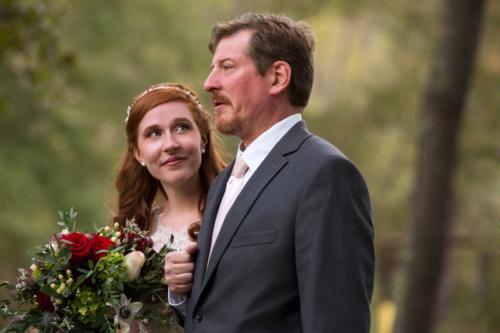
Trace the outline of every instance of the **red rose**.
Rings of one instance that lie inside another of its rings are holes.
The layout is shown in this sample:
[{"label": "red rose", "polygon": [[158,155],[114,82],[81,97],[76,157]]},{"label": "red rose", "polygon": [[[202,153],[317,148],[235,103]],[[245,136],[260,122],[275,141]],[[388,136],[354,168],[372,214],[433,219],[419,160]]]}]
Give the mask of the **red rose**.
[{"label": "red rose", "polygon": [[140,238],[135,241],[136,246],[136,250],[143,252],[144,252],[147,247],[152,247],[153,243],[151,239],[149,238]]},{"label": "red rose", "polygon": [[48,295],[40,291],[37,291],[36,296],[37,301],[38,305],[37,304],[38,308],[39,309],[43,311],[47,311],[51,312],[54,311],[54,307]]},{"label": "red rose", "polygon": [[134,231],[130,231],[128,232],[122,232],[120,239],[121,243],[130,246],[134,246],[135,244],[135,249],[142,252],[148,247],[152,247],[153,243],[151,239],[147,237],[142,237],[135,232]]},{"label": "red rose", "polygon": [[123,242],[131,243],[137,238],[137,234],[135,232],[131,231],[127,232],[121,232],[120,239]]},{"label": "red rose", "polygon": [[[109,238],[95,234],[91,240],[91,244],[90,255],[94,261],[98,261],[101,258],[107,255],[107,252],[101,250],[108,250],[113,247],[114,247],[114,244]],[[98,252],[101,251],[103,252]]]},{"label": "red rose", "polygon": [[61,236],[61,239],[67,248],[71,251],[72,255],[70,259],[70,263],[74,265],[80,265],[86,262],[88,258],[91,244],[88,238],[85,234],[78,232],[74,232],[69,234],[65,234]]}]

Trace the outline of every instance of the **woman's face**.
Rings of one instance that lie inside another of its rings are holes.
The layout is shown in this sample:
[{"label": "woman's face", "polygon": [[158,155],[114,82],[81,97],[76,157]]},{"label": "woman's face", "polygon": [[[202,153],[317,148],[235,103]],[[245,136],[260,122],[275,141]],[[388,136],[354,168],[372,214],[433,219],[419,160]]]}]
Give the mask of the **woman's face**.
[{"label": "woman's face", "polygon": [[138,130],[137,148],[135,156],[139,163],[144,163],[151,175],[162,183],[165,189],[172,187],[179,187],[198,184],[199,171],[202,162],[201,149],[205,142],[187,104],[182,101],[171,101],[155,107],[146,113],[139,125]]}]

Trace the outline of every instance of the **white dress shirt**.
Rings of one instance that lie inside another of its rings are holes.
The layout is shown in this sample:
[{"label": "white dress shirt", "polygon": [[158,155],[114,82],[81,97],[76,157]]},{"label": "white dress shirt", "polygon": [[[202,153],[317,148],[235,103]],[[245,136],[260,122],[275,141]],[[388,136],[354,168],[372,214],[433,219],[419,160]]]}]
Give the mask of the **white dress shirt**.
[{"label": "white dress shirt", "polygon": [[275,124],[263,133],[248,146],[243,151],[241,142],[238,148],[237,156],[241,156],[249,168],[245,175],[245,184],[253,174],[270,152],[275,146],[295,124],[302,120],[301,114],[297,113],[286,118]]},{"label": "white dress shirt", "polygon": [[[244,183],[243,188],[248,181],[267,156],[275,146],[288,132],[293,126],[302,120],[301,114],[297,113],[286,118],[275,124],[258,137],[247,147],[243,147],[242,141],[239,145],[237,155],[237,156],[241,156],[249,168],[244,177]],[[185,302],[187,298],[183,296],[172,293],[169,290],[168,295],[168,301],[170,305],[177,308]]]}]

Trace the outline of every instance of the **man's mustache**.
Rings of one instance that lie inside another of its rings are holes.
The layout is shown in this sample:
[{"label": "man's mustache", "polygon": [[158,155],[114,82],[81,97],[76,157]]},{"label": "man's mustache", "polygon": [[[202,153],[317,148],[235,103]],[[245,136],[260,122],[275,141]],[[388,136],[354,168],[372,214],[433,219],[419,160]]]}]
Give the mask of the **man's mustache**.
[{"label": "man's mustache", "polygon": [[214,92],[212,95],[211,99],[214,106],[215,105],[216,106],[220,104],[231,104],[230,98],[220,93]]}]

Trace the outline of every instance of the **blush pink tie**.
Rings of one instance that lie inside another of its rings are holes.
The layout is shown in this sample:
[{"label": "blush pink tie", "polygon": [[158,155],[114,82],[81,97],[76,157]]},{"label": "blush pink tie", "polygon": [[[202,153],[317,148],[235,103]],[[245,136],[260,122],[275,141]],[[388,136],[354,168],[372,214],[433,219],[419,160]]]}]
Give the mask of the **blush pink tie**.
[{"label": "blush pink tie", "polygon": [[248,169],[248,167],[243,159],[239,156],[238,156],[233,167],[231,175],[227,183],[225,192],[220,204],[216,219],[214,225],[211,244],[210,253],[211,254],[216,240],[220,231],[225,218],[229,210],[242,189],[244,184],[244,176]]}]

